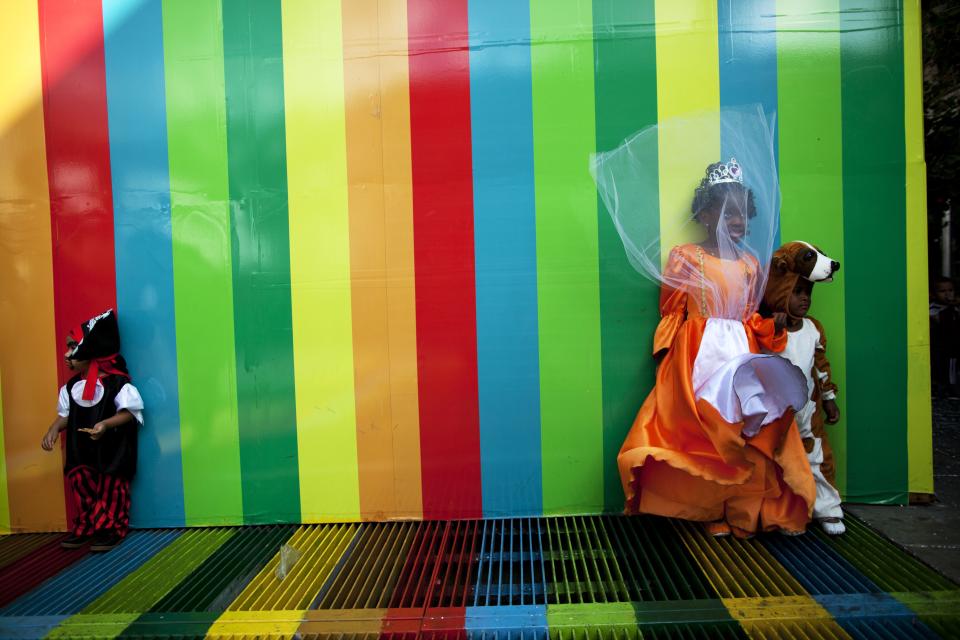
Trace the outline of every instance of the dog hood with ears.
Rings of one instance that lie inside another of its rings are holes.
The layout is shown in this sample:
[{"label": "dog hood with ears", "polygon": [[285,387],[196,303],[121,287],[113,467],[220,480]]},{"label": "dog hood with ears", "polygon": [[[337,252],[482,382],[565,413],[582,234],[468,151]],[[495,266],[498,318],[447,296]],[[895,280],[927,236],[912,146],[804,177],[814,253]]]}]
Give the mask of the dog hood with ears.
[{"label": "dog hood with ears", "polygon": [[[833,271],[840,266],[826,256],[818,249],[809,243],[797,241],[785,244],[774,252],[770,265],[770,271],[764,294],[763,305],[770,312],[788,312],[789,298],[799,278],[803,278],[812,282],[828,282],[832,280]],[[823,262],[833,265],[828,269],[822,269]]]},{"label": "dog hood with ears", "polygon": [[789,299],[798,280],[801,276],[794,270],[791,263],[781,253],[782,248],[775,252],[771,261],[769,274],[763,298],[764,311],[771,313],[778,312],[788,312],[789,304]]}]

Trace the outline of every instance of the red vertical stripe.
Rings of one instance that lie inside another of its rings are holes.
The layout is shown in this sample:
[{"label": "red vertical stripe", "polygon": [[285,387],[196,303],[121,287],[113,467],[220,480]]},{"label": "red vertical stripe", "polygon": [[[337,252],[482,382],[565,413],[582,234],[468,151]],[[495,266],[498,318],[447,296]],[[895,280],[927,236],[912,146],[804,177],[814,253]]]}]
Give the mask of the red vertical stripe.
[{"label": "red vertical stripe", "polygon": [[417,332],[424,518],[482,517],[476,330],[468,24],[467,0],[408,0],[411,135],[414,214]]},{"label": "red vertical stripe", "polygon": [[[113,215],[104,58],[101,0],[39,0],[39,19],[47,166],[49,183],[52,232],[55,321],[58,355],[65,350],[63,342],[69,327],[116,305]],[[60,358],[59,377],[62,384],[68,377],[68,371]],[[73,500],[67,495],[68,520],[73,518]]]},{"label": "red vertical stripe", "polygon": [[[100,0],[39,0],[39,7],[44,114],[52,225],[55,322],[59,354],[67,328],[116,305],[113,217],[101,6]],[[67,369],[61,365],[61,382],[66,380]]]}]

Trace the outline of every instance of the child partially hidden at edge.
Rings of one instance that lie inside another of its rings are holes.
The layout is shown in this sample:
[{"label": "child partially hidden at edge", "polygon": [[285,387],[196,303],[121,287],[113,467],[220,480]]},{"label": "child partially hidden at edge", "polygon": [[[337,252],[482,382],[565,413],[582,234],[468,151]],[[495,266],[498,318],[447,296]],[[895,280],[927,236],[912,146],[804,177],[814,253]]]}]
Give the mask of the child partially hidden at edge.
[{"label": "child partially hidden at edge", "polygon": [[128,531],[130,504],[130,484],[136,468],[138,427],[143,421],[143,403],[139,392],[132,384],[123,358],[119,353],[119,332],[115,314],[110,310],[71,330],[67,338],[66,364],[76,374],[60,389],[57,416],[42,440],[42,449],[52,451],[60,433],[65,431],[66,453],[65,473],[75,494],[76,517],[69,537],[60,544],[66,548],[78,548],[90,543],[92,551],[108,551],[120,543]]},{"label": "child partially hidden at edge", "polygon": [[796,421],[816,483],[816,496],[813,515],[827,534],[838,535],[845,531],[840,495],[834,485],[834,471],[832,454],[824,427],[823,413],[829,425],[839,422],[839,410],[835,401],[837,388],[830,378],[830,365],[826,357],[826,340],[822,324],[807,315],[810,307],[814,282],[830,282],[840,264],[826,256],[814,246],[803,242],[790,242],[774,252],[763,302],[763,313],[787,313],[787,347],[779,355],[789,360],[805,373],[808,389],[808,402],[795,416]]}]

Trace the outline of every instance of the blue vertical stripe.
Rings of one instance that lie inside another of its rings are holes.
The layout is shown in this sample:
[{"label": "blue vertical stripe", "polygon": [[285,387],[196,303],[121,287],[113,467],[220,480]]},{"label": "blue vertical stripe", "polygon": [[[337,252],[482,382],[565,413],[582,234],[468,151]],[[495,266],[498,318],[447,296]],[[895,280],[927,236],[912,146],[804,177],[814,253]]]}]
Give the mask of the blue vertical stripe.
[{"label": "blue vertical stripe", "polygon": [[145,423],[140,431],[138,472],[134,479],[131,524],[148,523],[152,526],[182,526],[184,522],[184,497],[181,464],[171,228],[161,8],[161,0],[103,0],[106,76],[114,211],[118,317],[121,329],[122,351],[145,404]]},{"label": "blue vertical stripe", "polygon": [[542,509],[538,331],[532,104],[529,5],[515,0],[471,0],[468,4],[474,192],[474,222],[479,392],[483,512],[486,517],[540,513]]},{"label": "blue vertical stripe", "polygon": [[[758,104],[762,105],[767,118],[774,119],[778,105],[777,53],[776,36],[776,0],[718,0],[718,40],[720,91],[720,108]],[[721,159],[726,162],[732,154],[726,147],[725,141],[721,139]],[[779,149],[777,128],[774,132],[774,158],[778,158]],[[779,246],[779,228],[774,244]]]}]

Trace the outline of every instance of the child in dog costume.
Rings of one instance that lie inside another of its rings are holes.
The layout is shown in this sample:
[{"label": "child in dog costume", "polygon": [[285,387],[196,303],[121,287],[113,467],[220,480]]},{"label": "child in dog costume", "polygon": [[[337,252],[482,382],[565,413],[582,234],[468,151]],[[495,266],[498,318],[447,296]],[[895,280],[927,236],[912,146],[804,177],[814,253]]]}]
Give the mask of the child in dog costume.
[{"label": "child in dog costume", "polygon": [[65,431],[66,455],[65,473],[74,491],[77,514],[72,527],[72,535],[61,543],[65,548],[78,548],[90,542],[92,551],[106,551],[117,545],[127,533],[130,507],[130,483],[136,469],[138,427],[143,421],[143,404],[139,391],[132,385],[123,357],[119,354],[120,342],[115,313],[110,310],[71,330],[67,338],[66,362],[70,370],[78,372],[60,389],[57,416],[43,440],[42,448],[52,450],[60,433]]},{"label": "child in dog costume", "polygon": [[814,282],[830,282],[840,264],[826,256],[814,246],[803,242],[791,242],[780,247],[774,254],[766,287],[762,312],[767,315],[779,312],[787,314],[788,339],[786,347],[779,355],[789,360],[804,372],[808,387],[808,402],[795,416],[816,483],[816,497],[813,514],[826,533],[837,536],[845,531],[840,495],[834,485],[834,471],[832,455],[824,425],[824,412],[830,425],[839,421],[839,412],[835,400],[837,388],[830,378],[830,365],[826,357],[826,340],[823,326],[814,318],[807,316],[811,300]]}]

